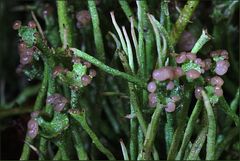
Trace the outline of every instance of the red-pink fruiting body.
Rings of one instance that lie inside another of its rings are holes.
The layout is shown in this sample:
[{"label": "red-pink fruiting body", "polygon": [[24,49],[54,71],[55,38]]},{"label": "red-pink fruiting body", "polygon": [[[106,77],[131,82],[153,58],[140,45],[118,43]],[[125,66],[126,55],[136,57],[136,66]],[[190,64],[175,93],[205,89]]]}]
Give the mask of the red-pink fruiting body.
[{"label": "red-pink fruiting body", "polygon": [[162,68],[154,70],[152,75],[155,80],[162,81],[169,79],[172,80],[174,77],[174,72],[172,68],[170,67],[162,67]]},{"label": "red-pink fruiting body", "polygon": [[213,86],[217,86],[221,87],[224,83],[224,82],[222,78],[218,76],[215,76],[211,78],[211,81],[210,81]]},{"label": "red-pink fruiting body", "polygon": [[20,20],[16,20],[13,24],[12,28],[15,30],[16,30],[20,29],[22,22]]},{"label": "red-pink fruiting body", "polygon": [[213,70],[217,73],[215,74],[222,75],[223,75],[227,72],[230,65],[228,61],[224,60],[221,60],[217,62],[216,65],[215,69]]},{"label": "red-pink fruiting body", "polygon": [[151,82],[149,82],[147,88],[148,91],[152,93],[156,91],[157,87],[156,83],[153,81]]},{"label": "red-pink fruiting body", "polygon": [[85,86],[86,86],[90,84],[92,79],[89,75],[84,75],[81,77],[81,81],[84,87]]},{"label": "red-pink fruiting body", "polygon": [[173,81],[169,81],[166,87],[167,90],[172,90],[174,87],[174,82]]},{"label": "red-pink fruiting body", "polygon": [[200,77],[201,73],[194,69],[192,69],[186,72],[186,76],[191,79],[195,79]]},{"label": "red-pink fruiting body", "polygon": [[176,108],[176,106],[174,102],[169,102],[168,104],[167,102],[167,107],[165,109],[166,112],[174,112]]}]

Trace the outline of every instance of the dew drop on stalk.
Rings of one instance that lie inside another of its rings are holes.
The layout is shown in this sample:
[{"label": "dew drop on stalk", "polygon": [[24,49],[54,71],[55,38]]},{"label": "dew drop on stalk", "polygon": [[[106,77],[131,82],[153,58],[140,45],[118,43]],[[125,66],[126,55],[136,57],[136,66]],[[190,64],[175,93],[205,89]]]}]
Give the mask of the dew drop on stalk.
[{"label": "dew drop on stalk", "polygon": [[201,73],[194,69],[192,69],[186,72],[186,76],[191,79],[195,79],[200,77]]},{"label": "dew drop on stalk", "polygon": [[147,88],[148,91],[152,93],[156,91],[157,87],[156,83],[153,81],[151,82],[149,82]]},{"label": "dew drop on stalk", "polygon": [[210,81],[213,86],[217,86],[221,87],[224,83],[224,82],[222,78],[218,76],[215,76],[211,78],[211,81]]}]

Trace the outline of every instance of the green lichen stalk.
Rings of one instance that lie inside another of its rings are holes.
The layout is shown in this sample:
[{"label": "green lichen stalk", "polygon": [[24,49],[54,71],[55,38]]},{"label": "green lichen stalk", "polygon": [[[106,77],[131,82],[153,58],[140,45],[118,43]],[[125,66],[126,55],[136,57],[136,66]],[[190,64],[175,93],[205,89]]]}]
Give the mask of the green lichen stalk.
[{"label": "green lichen stalk", "polygon": [[239,54],[238,34],[239,20],[237,15],[239,11],[239,1],[221,1],[217,0],[207,1],[194,0],[180,1],[158,0],[53,0],[51,1],[0,1],[0,34],[0,51],[0,121],[1,159],[40,160],[216,160],[235,160],[239,159],[240,142],[239,137],[240,118],[238,113],[240,92],[238,76]]}]

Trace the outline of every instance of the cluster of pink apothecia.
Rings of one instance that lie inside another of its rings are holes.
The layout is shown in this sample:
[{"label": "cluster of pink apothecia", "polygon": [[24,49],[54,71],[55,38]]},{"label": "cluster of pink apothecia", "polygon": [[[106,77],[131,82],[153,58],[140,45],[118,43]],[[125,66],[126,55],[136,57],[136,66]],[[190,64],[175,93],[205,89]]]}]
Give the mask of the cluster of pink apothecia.
[{"label": "cluster of pink apothecia", "polygon": [[[223,94],[222,86],[224,82],[220,76],[226,74],[230,65],[228,61],[228,52],[225,50],[217,50],[210,53],[210,58],[205,59],[197,58],[197,55],[190,52],[182,52],[179,54],[177,54],[175,59],[178,66],[176,67],[167,66],[156,69],[153,71],[152,76],[153,79],[148,83],[147,89],[149,93],[148,97],[149,101],[149,106],[154,108],[157,104],[158,99],[157,90],[161,82],[166,84],[165,88],[169,91],[173,90],[175,87],[174,79],[182,79],[184,75],[188,80],[194,80],[203,77],[206,84],[214,87],[214,94],[217,96],[222,96]],[[174,96],[171,96],[170,101],[165,105],[165,109],[167,112],[171,112],[175,111],[176,107],[176,103],[181,99],[178,95]],[[200,67],[199,70],[193,69],[189,69],[184,71],[181,65],[190,62],[196,64]],[[201,93],[204,87],[200,86],[195,86],[195,96],[198,100],[202,98]],[[212,74],[212,77],[208,76]]]}]

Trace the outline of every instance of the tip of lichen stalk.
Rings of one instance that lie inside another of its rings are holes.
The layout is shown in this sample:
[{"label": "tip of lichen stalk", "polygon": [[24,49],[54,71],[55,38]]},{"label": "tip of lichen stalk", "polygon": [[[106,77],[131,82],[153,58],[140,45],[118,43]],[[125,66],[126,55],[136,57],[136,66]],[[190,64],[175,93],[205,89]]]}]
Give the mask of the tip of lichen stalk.
[{"label": "tip of lichen stalk", "polygon": [[151,20],[152,17],[150,16],[153,16],[149,13],[147,13],[148,18]]},{"label": "tip of lichen stalk", "polygon": [[114,11],[112,11],[111,10],[110,15],[114,16]]},{"label": "tip of lichen stalk", "polygon": [[123,139],[121,137],[119,140],[120,143],[123,143]]},{"label": "tip of lichen stalk", "polygon": [[136,117],[136,114],[128,114],[123,117],[127,119],[132,119]]},{"label": "tip of lichen stalk", "polygon": [[209,40],[213,38],[209,33],[208,35],[208,32],[206,28],[205,29],[204,28],[202,32],[205,33],[203,34],[207,36]]}]

